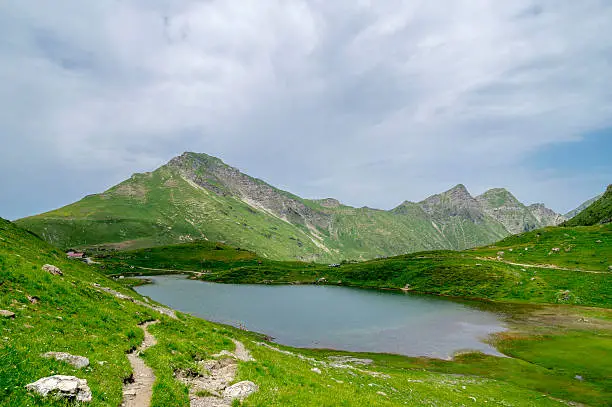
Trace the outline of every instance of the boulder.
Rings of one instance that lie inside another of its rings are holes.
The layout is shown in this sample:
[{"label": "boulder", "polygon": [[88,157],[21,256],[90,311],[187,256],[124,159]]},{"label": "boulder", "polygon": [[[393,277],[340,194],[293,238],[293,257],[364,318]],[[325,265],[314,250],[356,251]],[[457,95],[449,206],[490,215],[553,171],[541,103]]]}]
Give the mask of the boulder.
[{"label": "boulder", "polygon": [[42,355],[42,356],[46,358],[53,358],[59,361],[63,361],[79,369],[88,366],[90,362],[88,358],[81,356],[72,355],[68,353],[64,352],[48,352]]},{"label": "boulder", "polygon": [[47,272],[53,275],[59,275],[59,276],[63,275],[62,271],[57,267],[53,265],[47,264],[46,264],[42,266],[42,270]]},{"label": "boulder", "polygon": [[227,399],[237,399],[242,400],[254,393],[260,388],[254,383],[250,381],[242,381],[226,388],[223,393],[223,397]]},{"label": "boulder", "polygon": [[0,310],[0,317],[11,318],[11,319],[15,318],[15,313],[11,311],[7,310]]},{"label": "boulder", "polygon": [[44,397],[51,395],[54,395],[59,398],[65,398],[81,402],[90,402],[92,399],[92,394],[86,380],[78,378],[74,376],[54,375],[55,376],[44,377],[35,382],[26,385],[26,389],[35,392]]}]

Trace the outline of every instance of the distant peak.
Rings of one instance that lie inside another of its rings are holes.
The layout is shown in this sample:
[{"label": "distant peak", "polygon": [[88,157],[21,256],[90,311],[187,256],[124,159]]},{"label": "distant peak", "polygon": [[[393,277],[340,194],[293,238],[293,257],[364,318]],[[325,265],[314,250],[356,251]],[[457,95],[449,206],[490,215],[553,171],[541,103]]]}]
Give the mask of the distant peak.
[{"label": "distant peak", "polygon": [[457,184],[457,185],[445,192],[445,194],[451,195],[458,198],[463,197],[467,197],[471,198],[471,196],[464,184]]},{"label": "distant peak", "polygon": [[505,205],[520,206],[524,205],[510,192],[504,188],[493,188],[486,191],[480,195],[476,197],[479,202],[484,203],[491,207],[500,207]]},{"label": "distant peak", "polygon": [[228,166],[221,159],[204,153],[185,152],[180,155],[170,160],[168,164],[172,166],[182,167],[203,166],[207,168],[220,167]]},{"label": "distant peak", "polygon": [[337,207],[341,206],[341,202],[334,198],[324,198],[322,199],[316,200],[321,206],[331,208]]},{"label": "distant peak", "polygon": [[484,192],[486,193],[483,194],[494,193],[509,193],[509,191],[505,188],[499,187],[497,188],[492,188]]}]

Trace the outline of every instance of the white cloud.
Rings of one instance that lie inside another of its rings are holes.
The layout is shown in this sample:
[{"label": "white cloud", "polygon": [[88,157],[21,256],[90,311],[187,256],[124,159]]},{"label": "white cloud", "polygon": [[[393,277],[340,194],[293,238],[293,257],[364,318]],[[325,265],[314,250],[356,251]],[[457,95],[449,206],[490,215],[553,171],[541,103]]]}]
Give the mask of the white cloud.
[{"label": "white cloud", "polygon": [[[529,153],[550,144],[579,139],[585,132],[612,125],[612,87],[609,83],[612,7],[608,1],[434,1],[410,2],[245,0],[241,1],[101,1],[93,3],[64,0],[42,5],[33,1],[9,1],[0,5],[0,118],[4,149],[0,170],[7,172],[15,165],[29,165],[21,183],[37,189],[37,172],[61,167],[61,173],[88,174],[87,193],[127,176],[131,171],[151,169],[183,150],[207,152],[301,195],[333,195],[353,204],[388,207],[405,199],[419,199],[459,181],[477,187],[492,184],[522,190],[526,200],[545,200],[565,209],[560,191],[579,181],[532,173],[521,160]],[[601,183],[600,173],[585,182]],[[67,191],[59,188],[54,203]],[[64,203],[77,197],[72,189]],[[18,206],[18,199],[4,204]]]}]

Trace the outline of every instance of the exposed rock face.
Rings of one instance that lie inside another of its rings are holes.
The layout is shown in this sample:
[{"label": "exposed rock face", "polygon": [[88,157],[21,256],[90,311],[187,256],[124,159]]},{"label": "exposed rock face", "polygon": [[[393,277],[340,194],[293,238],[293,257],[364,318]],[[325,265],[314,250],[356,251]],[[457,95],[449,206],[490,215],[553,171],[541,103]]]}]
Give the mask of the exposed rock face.
[{"label": "exposed rock face", "polygon": [[42,356],[46,358],[53,358],[59,361],[63,361],[79,369],[88,366],[90,362],[88,358],[81,356],[72,355],[68,353],[64,352],[48,352],[42,355]]},{"label": "exposed rock face", "polygon": [[558,214],[550,209],[545,207],[545,205],[541,203],[531,204],[527,207],[531,214],[534,216],[541,226],[552,226],[557,225],[565,221],[567,219],[562,215]]},{"label": "exposed rock face", "polygon": [[189,153],[184,154],[171,160],[167,166],[176,169],[186,178],[194,182],[198,185],[220,195],[230,195],[238,197],[250,206],[270,213],[290,223],[327,229],[330,225],[331,220],[328,215],[315,211],[304,204],[301,199],[293,195],[275,188],[261,180],[253,178],[224,163],[220,159],[203,154]]},{"label": "exposed rock face", "polygon": [[341,202],[333,198],[324,198],[326,199],[315,200],[315,202],[324,207],[329,208],[336,208],[341,206]]},{"label": "exposed rock face", "polygon": [[0,317],[9,318],[14,319],[15,317],[15,313],[11,311],[7,310],[0,310]]},{"label": "exposed rock face", "polygon": [[90,402],[92,399],[92,394],[86,380],[78,378],[74,376],[54,375],[55,376],[44,377],[33,383],[26,385],[26,389],[36,392],[44,397],[52,395],[61,398],[65,398],[81,402]]},{"label": "exposed rock face", "polygon": [[475,222],[482,222],[485,217],[477,200],[471,196],[463,184],[460,184],[443,193],[434,195],[420,202],[420,205],[424,211],[435,218],[458,217],[462,217]]},{"label": "exposed rock face", "polygon": [[496,188],[487,191],[476,198],[484,213],[501,223],[510,233],[515,234],[546,226],[556,225],[564,221],[564,217],[547,208],[542,204],[534,204],[527,207],[519,201],[508,191],[502,188]]},{"label": "exposed rock face", "polygon": [[47,272],[53,275],[59,275],[59,276],[63,275],[63,272],[57,267],[53,265],[47,264],[46,264],[42,266],[42,270]]}]

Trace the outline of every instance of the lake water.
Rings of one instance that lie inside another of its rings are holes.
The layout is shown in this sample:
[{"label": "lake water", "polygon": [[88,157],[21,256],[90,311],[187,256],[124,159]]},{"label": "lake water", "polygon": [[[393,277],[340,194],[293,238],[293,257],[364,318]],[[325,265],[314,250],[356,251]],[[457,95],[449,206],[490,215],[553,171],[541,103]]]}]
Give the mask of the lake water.
[{"label": "lake water", "polygon": [[393,353],[414,356],[449,358],[454,352],[471,349],[500,356],[495,348],[483,342],[489,334],[504,330],[503,323],[496,314],[473,308],[468,305],[436,297],[392,292],[330,286],[299,285],[291,286],[219,284],[190,280],[182,276],[158,276],[149,278],[155,283],[135,288],[139,293],[178,310],[212,321],[234,325],[244,325],[247,329],[270,335],[276,342],[296,347],[325,348],[352,351]]}]

